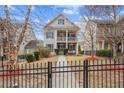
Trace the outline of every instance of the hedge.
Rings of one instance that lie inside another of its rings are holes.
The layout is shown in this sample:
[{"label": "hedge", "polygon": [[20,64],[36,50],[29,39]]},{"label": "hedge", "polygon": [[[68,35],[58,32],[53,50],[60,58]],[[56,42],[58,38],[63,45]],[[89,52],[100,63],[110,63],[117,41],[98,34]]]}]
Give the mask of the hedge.
[{"label": "hedge", "polygon": [[46,48],[44,48],[40,50],[40,57],[49,57],[50,53],[50,49]]},{"label": "hedge", "polygon": [[27,61],[29,62],[33,62],[34,61],[34,57],[33,54],[26,54],[25,56]]},{"label": "hedge", "polygon": [[107,57],[112,57],[112,51],[110,50],[98,50],[100,51],[96,51],[96,55],[98,56]]},{"label": "hedge", "polygon": [[68,49],[64,49],[64,54],[65,56],[68,52]]},{"label": "hedge", "polygon": [[25,59],[25,55],[18,55],[18,58],[21,59]]},{"label": "hedge", "polygon": [[37,51],[33,52],[33,53],[36,60],[39,60],[40,56],[40,52]]},{"label": "hedge", "polygon": [[55,52],[58,56],[59,52],[59,49],[55,49]]},{"label": "hedge", "polygon": [[55,49],[55,53],[58,55],[60,51],[64,51],[64,55],[66,55],[68,53],[68,49]]}]

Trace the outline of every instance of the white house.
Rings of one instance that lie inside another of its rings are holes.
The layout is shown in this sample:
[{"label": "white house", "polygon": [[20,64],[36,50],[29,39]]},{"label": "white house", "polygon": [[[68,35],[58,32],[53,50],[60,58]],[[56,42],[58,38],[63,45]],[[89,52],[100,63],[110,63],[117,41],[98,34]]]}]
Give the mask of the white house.
[{"label": "white house", "polygon": [[78,45],[77,34],[80,29],[78,26],[77,26],[66,17],[62,14],[60,14],[47,24],[44,27],[44,46],[49,48],[51,49],[51,53],[55,53],[55,49],[68,49],[68,53],[78,54]]}]

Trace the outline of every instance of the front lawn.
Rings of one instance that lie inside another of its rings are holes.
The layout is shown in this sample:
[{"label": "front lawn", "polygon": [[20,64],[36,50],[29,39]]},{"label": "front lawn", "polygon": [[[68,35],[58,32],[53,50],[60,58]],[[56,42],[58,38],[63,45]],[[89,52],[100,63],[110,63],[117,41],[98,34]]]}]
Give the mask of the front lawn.
[{"label": "front lawn", "polygon": [[[43,63],[52,62],[52,63],[57,61],[58,60],[58,56],[53,56],[45,58],[40,58],[40,60],[32,62],[29,63],[31,64],[34,63]],[[29,64],[28,62],[19,62],[19,64]]]},{"label": "front lawn", "polygon": [[66,56],[67,60],[67,61],[71,62],[69,61],[80,61],[85,60],[87,56],[85,55],[70,55]]}]

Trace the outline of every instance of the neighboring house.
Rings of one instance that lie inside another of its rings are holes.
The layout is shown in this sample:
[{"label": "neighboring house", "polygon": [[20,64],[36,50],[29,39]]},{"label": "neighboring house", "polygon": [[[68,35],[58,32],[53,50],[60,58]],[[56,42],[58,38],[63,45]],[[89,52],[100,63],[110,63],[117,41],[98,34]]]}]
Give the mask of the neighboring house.
[{"label": "neighboring house", "polygon": [[[33,29],[31,25],[29,24],[28,23],[27,27],[24,38],[23,37],[23,41],[20,47],[19,54],[20,55],[26,54],[25,53],[25,47],[29,42],[33,40],[37,40]],[[18,37],[20,33],[22,28],[21,29],[22,25],[21,24],[17,24],[16,29],[17,29],[16,32],[16,42],[18,39]]]},{"label": "neighboring house", "polygon": [[55,53],[55,49],[68,49],[68,53],[78,54],[78,45],[77,34],[80,29],[78,26],[77,26],[66,17],[62,14],[60,14],[47,24],[44,27],[44,46],[49,48],[51,49],[51,53]]},{"label": "neighboring house", "polygon": [[36,50],[40,47],[43,47],[43,41],[41,40],[31,40],[25,47],[25,54],[33,54],[33,52],[38,51]]},{"label": "neighboring house", "polygon": [[[95,30],[94,31],[93,35],[94,39],[93,41],[94,49],[95,51],[100,50],[108,49],[112,50],[112,47],[110,43],[106,41],[104,35],[105,37],[104,33],[105,35],[104,31],[106,30],[104,26],[105,25],[111,26],[113,23],[112,21],[104,21],[98,20],[94,20],[92,21],[86,25],[85,30],[83,43],[83,47],[84,49],[83,50],[85,54],[89,54],[87,53],[91,52],[91,46],[89,44],[90,40],[88,32],[88,30],[87,26],[90,24],[92,24],[93,25],[91,29]],[[120,41],[120,43],[118,43],[117,50],[118,53],[124,53],[124,40]],[[121,30],[124,31],[124,18],[123,18],[116,23],[119,24],[121,23],[123,25],[119,26],[118,27],[118,28],[121,32]]]},{"label": "neighboring house", "polygon": [[[5,29],[6,25],[5,20],[0,19],[0,53],[2,48],[3,52],[4,50],[4,55],[8,55],[9,46],[8,48],[8,46],[10,41],[8,41],[8,38],[7,34],[8,36],[8,31],[4,31],[7,29]],[[25,50],[24,50],[26,45],[32,40],[37,40],[33,29],[31,25],[29,24],[28,23],[27,27],[23,40],[23,41],[20,47],[19,54],[20,55],[21,55],[25,54]],[[17,43],[17,41],[19,37],[20,32],[21,34],[22,24],[16,24],[18,23],[14,24],[11,24],[14,30],[13,33],[11,31],[10,36],[11,34],[10,38],[11,36],[11,41],[14,42],[15,46]],[[3,36],[5,37],[2,37]],[[5,42],[7,43],[4,43]]]}]

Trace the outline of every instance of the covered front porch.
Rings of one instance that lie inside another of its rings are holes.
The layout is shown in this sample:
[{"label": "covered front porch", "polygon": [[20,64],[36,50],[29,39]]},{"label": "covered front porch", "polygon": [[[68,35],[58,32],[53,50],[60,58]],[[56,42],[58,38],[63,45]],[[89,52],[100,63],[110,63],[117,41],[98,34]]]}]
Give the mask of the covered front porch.
[{"label": "covered front porch", "polygon": [[68,53],[71,54],[77,54],[79,52],[77,50],[78,46],[77,48],[77,43],[57,43],[57,49],[61,49],[61,52],[64,52],[64,49],[68,49]]},{"label": "covered front porch", "polygon": [[[112,47],[109,43],[104,40],[101,41],[100,40],[97,44],[97,50],[112,49]],[[124,41],[122,41],[118,43],[117,46],[117,53],[124,53]]]}]

